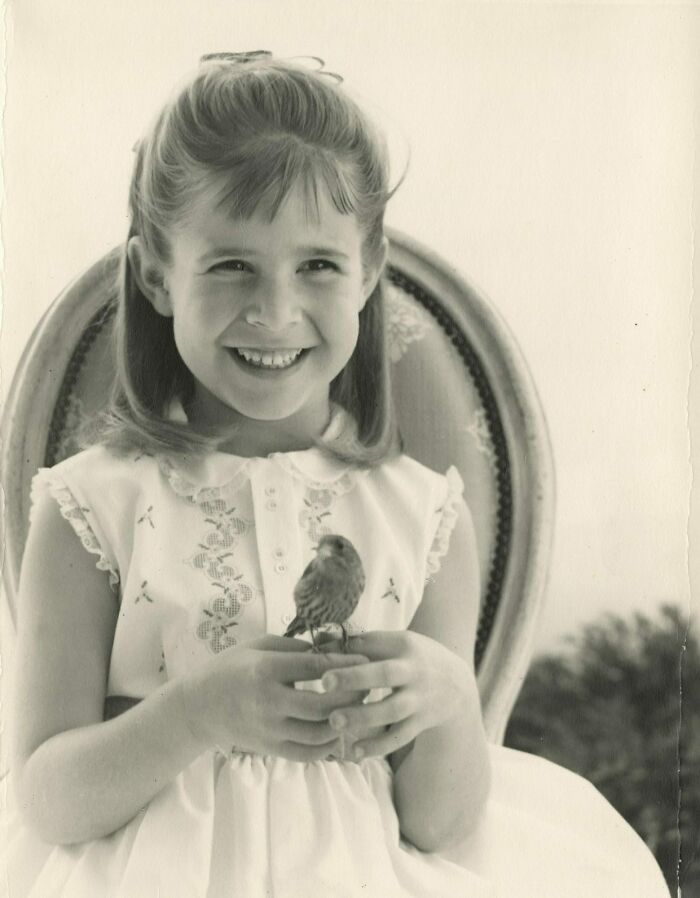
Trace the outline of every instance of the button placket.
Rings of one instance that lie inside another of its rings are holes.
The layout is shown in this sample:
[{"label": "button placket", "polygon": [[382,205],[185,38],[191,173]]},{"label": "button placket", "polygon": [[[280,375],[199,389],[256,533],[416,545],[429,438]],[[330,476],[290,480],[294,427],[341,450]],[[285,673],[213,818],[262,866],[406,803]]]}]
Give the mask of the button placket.
[{"label": "button placket", "polygon": [[283,634],[294,615],[293,591],[301,564],[301,545],[297,520],[298,511],[293,488],[288,474],[270,460],[261,460],[256,462],[251,473],[251,484],[255,518],[255,528],[265,597],[266,619],[266,632],[274,634]]}]

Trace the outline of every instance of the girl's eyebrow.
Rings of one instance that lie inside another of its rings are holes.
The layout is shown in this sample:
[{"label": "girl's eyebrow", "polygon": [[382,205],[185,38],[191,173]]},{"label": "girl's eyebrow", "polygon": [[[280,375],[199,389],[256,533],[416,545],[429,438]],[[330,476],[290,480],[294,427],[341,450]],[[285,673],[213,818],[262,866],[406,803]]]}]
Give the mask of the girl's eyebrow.
[{"label": "girl's eyebrow", "polygon": [[[208,251],[199,257],[198,262],[205,263],[216,258],[239,256],[258,256],[264,254],[259,250],[247,247],[224,246],[226,247],[216,247]],[[320,256],[332,256],[348,260],[349,256],[344,252],[338,248],[330,246],[306,245],[293,247],[294,251],[301,255]]]},{"label": "girl's eyebrow", "polygon": [[301,246],[297,248],[300,253],[306,255],[332,256],[339,257],[346,259],[350,259],[346,253],[335,247],[321,246],[312,245],[314,246]]},{"label": "girl's eyebrow", "polygon": [[256,250],[244,247],[224,246],[213,248],[200,256],[199,255],[198,262],[207,262],[219,257],[244,256],[253,256],[259,254]]}]

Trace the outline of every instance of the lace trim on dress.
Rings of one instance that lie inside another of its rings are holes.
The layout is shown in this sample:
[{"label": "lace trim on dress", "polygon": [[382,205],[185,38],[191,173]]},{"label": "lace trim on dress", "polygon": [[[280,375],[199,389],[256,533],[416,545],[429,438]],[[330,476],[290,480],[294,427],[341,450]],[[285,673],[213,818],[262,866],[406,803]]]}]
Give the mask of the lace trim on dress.
[{"label": "lace trim on dress", "polygon": [[[352,467],[334,471],[331,466],[328,479],[316,479],[295,462],[291,454],[280,453],[272,456],[276,463],[292,476],[303,482],[308,489],[327,492],[336,497],[344,494],[353,488],[358,477],[369,473],[369,468]],[[333,465],[333,461],[329,461],[329,465]]]},{"label": "lace trim on dress", "polygon": [[[165,456],[157,458],[160,468],[176,494],[196,504],[217,501],[238,490],[250,478],[250,460],[246,459],[231,478],[223,483],[215,486],[200,486],[181,471]],[[304,483],[308,489],[329,491],[336,498],[352,489],[358,476],[370,472],[367,468],[336,468],[333,460],[328,460],[320,468],[328,468],[329,479],[315,479],[290,457],[295,453],[274,453],[268,458],[276,463],[289,474]],[[306,452],[319,452],[322,450],[306,450]]]},{"label": "lace trim on dress", "polygon": [[217,486],[200,486],[180,472],[167,457],[162,456],[157,459],[161,470],[166,477],[171,487],[176,494],[197,504],[208,502],[214,502],[221,499],[226,495],[239,489],[249,476],[248,472],[249,466],[248,461],[244,461],[234,476],[229,480]]},{"label": "lace trim on dress", "polygon": [[32,505],[37,491],[40,485],[45,485],[52,497],[57,502],[62,517],[70,524],[86,550],[91,554],[98,556],[96,563],[97,569],[108,573],[110,586],[114,589],[118,586],[120,580],[118,571],[106,556],[86,516],[92,511],[87,507],[80,505],[67,486],[48,476],[48,469],[41,469],[32,482]]},{"label": "lace trim on dress", "polygon": [[441,516],[427,559],[426,570],[426,582],[439,571],[442,558],[446,555],[449,548],[450,539],[458,516],[458,507],[463,495],[463,482],[456,468],[451,466],[446,475],[448,486],[447,494],[444,502],[438,512]]}]

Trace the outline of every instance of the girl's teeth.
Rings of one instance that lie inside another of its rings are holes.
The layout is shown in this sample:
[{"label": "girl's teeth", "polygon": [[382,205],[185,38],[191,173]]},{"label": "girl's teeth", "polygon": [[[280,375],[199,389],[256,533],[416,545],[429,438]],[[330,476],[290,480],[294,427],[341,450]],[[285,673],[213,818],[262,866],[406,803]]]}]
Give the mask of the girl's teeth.
[{"label": "girl's teeth", "polygon": [[301,349],[272,352],[238,348],[235,350],[240,356],[248,362],[259,367],[276,368],[283,368],[292,364],[298,357],[302,351]]}]

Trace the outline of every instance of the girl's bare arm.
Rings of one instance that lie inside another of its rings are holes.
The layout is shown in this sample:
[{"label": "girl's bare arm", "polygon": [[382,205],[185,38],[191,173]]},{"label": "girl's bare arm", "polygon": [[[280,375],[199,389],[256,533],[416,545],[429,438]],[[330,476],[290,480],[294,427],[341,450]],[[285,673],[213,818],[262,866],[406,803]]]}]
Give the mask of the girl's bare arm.
[{"label": "girl's bare arm", "polygon": [[454,675],[460,679],[464,690],[461,706],[455,716],[438,726],[424,730],[394,760],[394,798],[404,835],[423,850],[436,850],[457,842],[469,833],[478,820],[490,788],[490,767],[473,662],[473,657],[479,606],[479,574],[473,525],[465,507],[461,506],[460,515],[451,538],[449,550],[436,577],[426,587],[423,600],[411,624],[410,630],[432,638],[454,653]]},{"label": "girl's bare arm", "polygon": [[102,723],[109,660],[119,609],[117,596],[109,587],[106,574],[95,567],[96,557],[86,551],[50,496],[43,496],[35,507],[24,558],[19,595],[17,662],[13,708],[13,774],[19,805],[28,822],[49,842],[74,842],[105,835],[128,820],[204,748],[187,729],[177,684],[170,684],[128,712],[108,722]]},{"label": "girl's bare arm", "polygon": [[272,636],[223,653],[185,679],[171,681],[115,719],[103,721],[108,667],[120,607],[104,573],[95,568],[95,556],[87,553],[51,498],[45,495],[37,503],[27,544],[20,586],[12,770],[18,801],[27,822],[51,843],[74,843],[107,835],[133,818],[163,787],[208,747],[249,742],[251,748],[307,760],[328,755],[337,737],[326,722],[335,698],[293,689],[293,681],[319,677],[329,667],[345,663],[342,658],[312,654],[299,641]]}]

